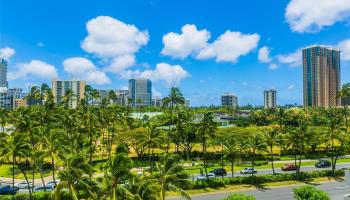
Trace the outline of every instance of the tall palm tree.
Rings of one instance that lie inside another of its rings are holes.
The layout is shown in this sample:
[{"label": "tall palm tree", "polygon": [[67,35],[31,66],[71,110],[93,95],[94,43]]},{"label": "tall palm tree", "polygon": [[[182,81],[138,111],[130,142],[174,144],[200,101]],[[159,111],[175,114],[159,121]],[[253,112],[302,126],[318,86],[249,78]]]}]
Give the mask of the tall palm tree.
[{"label": "tall palm tree", "polygon": [[[342,89],[338,92],[337,97],[341,99],[341,101],[342,101],[347,98],[350,98],[350,83],[345,83],[347,84],[343,84]],[[346,130],[347,132],[348,126],[347,112],[348,108],[347,110],[348,105],[344,103],[343,104],[344,111],[344,115]]]},{"label": "tall palm tree", "polygon": [[178,107],[178,105],[183,105],[185,102],[185,100],[179,88],[173,87],[172,87],[168,96],[164,98],[163,99],[163,105],[165,105],[169,107],[170,109],[170,120],[168,128],[167,145],[166,153],[167,151],[167,154],[170,148],[170,140],[171,130],[171,126],[173,123],[173,118],[174,106]]},{"label": "tall palm tree", "polygon": [[119,153],[112,157],[110,158],[105,165],[104,186],[105,184],[106,189],[111,197],[112,200],[119,200],[130,199],[134,196],[133,195],[128,189],[125,184],[124,184],[126,180],[128,180],[133,176],[130,171],[132,167],[132,161],[128,156],[127,154],[123,153]]},{"label": "tall palm tree", "polygon": [[60,183],[58,184],[53,192],[55,200],[59,200],[62,189],[67,189],[71,198],[75,200],[79,200],[79,195],[78,186],[81,186],[85,188],[85,192],[87,192],[87,195],[91,197],[96,198],[96,194],[93,190],[89,189],[91,186],[90,181],[87,176],[87,175],[91,173],[91,168],[87,163],[82,155],[69,155],[65,155],[64,163],[65,163],[64,169],[59,171],[58,175],[60,179]]},{"label": "tall palm tree", "polygon": [[198,126],[197,132],[198,136],[199,137],[202,144],[203,162],[204,167],[206,176],[209,181],[207,170],[207,162],[206,164],[207,158],[207,140],[215,135],[216,129],[217,129],[217,125],[214,121],[214,120],[213,116],[211,112],[206,112],[203,117]]},{"label": "tall palm tree", "polygon": [[248,133],[249,137],[248,135],[247,145],[248,145],[252,161],[252,166],[253,170],[255,166],[256,154],[258,153],[262,153],[266,152],[267,148],[266,140],[265,140],[264,136],[259,130],[255,130],[253,129]]},{"label": "tall palm tree", "polygon": [[162,163],[156,163],[156,169],[158,173],[155,174],[154,177],[158,182],[160,186],[160,192],[161,200],[165,200],[166,192],[167,191],[171,191],[180,192],[181,196],[186,199],[189,200],[192,198],[182,189],[187,187],[191,184],[188,180],[188,175],[189,174],[185,173],[184,169],[175,158],[173,158],[165,154],[162,159]]},{"label": "tall palm tree", "polygon": [[108,93],[108,99],[109,101],[108,102],[112,104],[114,104],[117,98],[117,96],[115,92],[116,91],[110,90]]},{"label": "tall palm tree", "polygon": [[31,198],[31,191],[29,183],[26,172],[24,170],[17,161],[17,158],[28,158],[28,157],[30,153],[30,145],[28,136],[24,134],[16,132],[13,132],[9,137],[5,134],[1,135],[7,138],[5,143],[3,143],[3,147],[1,150],[1,155],[6,159],[11,160],[12,164],[12,185],[14,188],[15,170],[15,165],[20,169],[24,176],[26,180]]},{"label": "tall palm tree", "polygon": [[276,128],[266,128],[262,130],[265,136],[266,142],[269,148],[271,159],[271,165],[273,173],[274,174],[275,174],[274,163],[273,147],[278,145],[278,139],[280,131]]}]

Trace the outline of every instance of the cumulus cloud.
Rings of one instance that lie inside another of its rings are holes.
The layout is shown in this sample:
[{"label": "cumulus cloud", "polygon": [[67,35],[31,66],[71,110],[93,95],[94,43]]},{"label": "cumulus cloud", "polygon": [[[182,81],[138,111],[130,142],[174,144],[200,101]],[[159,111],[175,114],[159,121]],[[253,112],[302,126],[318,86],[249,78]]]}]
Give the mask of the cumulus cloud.
[{"label": "cumulus cloud", "polygon": [[223,34],[218,37],[213,43],[209,44],[198,53],[196,57],[199,59],[203,59],[214,58],[218,62],[229,62],[236,63],[239,57],[247,54],[256,48],[260,38],[260,37],[257,33],[251,34],[244,34],[240,32],[235,32],[227,31]]},{"label": "cumulus cloud", "polygon": [[271,62],[272,59],[270,57],[270,49],[268,47],[264,46],[265,47],[261,47],[258,52],[258,60],[263,63],[267,63]]},{"label": "cumulus cloud", "polygon": [[39,60],[33,60],[28,63],[21,63],[17,64],[17,70],[13,72],[9,72],[8,75],[9,80],[14,80],[19,79],[26,78],[29,76],[33,76],[39,78],[48,79],[57,78],[57,71],[55,67],[56,66],[51,65]]},{"label": "cumulus cloud", "polygon": [[346,39],[348,40],[344,40],[338,43],[338,44],[339,45],[335,46],[341,50],[341,57],[342,61],[350,61],[350,39]]},{"label": "cumulus cloud", "polygon": [[164,47],[161,53],[164,55],[170,56],[174,58],[178,58],[183,59],[189,56],[191,56],[197,59],[207,59],[214,58],[218,62],[230,62],[235,63],[239,57],[247,54],[251,51],[256,48],[259,41],[260,37],[257,33],[251,34],[244,34],[240,32],[227,31],[219,36],[218,38],[211,43],[208,42],[211,36],[209,31],[205,30],[207,29],[198,30],[196,26],[187,24],[181,28],[181,33],[177,33],[171,32],[163,36],[163,41]]},{"label": "cumulus cloud", "polygon": [[287,54],[281,54],[276,56],[276,57],[279,63],[286,64],[292,67],[298,67],[302,65],[302,51],[303,50],[299,49],[295,51],[295,52]]},{"label": "cumulus cloud", "polygon": [[89,82],[90,83],[101,84],[105,84],[110,83],[110,79],[107,76],[105,72],[99,71],[93,63],[89,60],[85,58],[81,57],[74,57],[64,60],[63,63],[64,71],[65,71],[69,74],[77,78],[85,80]]},{"label": "cumulus cloud", "polygon": [[206,46],[208,41],[210,37],[210,33],[205,29],[199,31],[195,25],[186,24],[182,27],[180,35],[179,33],[170,32],[163,36],[164,49],[160,52],[164,55],[170,56],[175,58],[179,58],[183,59],[187,57],[192,54],[196,54],[200,50]]},{"label": "cumulus cloud", "polygon": [[3,59],[8,60],[15,54],[15,50],[9,47],[4,47],[6,48],[1,48],[0,51],[0,58],[5,58]]},{"label": "cumulus cloud", "polygon": [[104,70],[108,72],[120,73],[121,72],[134,65],[135,65],[135,56],[133,55],[122,55],[113,59],[109,66],[107,66]]},{"label": "cumulus cloud", "polygon": [[269,65],[269,69],[272,70],[274,70],[278,68],[278,65],[275,63],[270,63]]},{"label": "cumulus cloud", "polygon": [[154,70],[147,70],[143,71],[135,70],[136,71],[128,70],[124,71],[121,73],[121,77],[125,79],[133,78],[138,77],[147,78],[153,81],[160,81],[164,82],[166,86],[174,86],[179,85],[180,82],[184,79],[190,77],[190,74],[179,65],[172,65],[165,63],[159,63]]},{"label": "cumulus cloud", "polygon": [[291,0],[286,8],[285,15],[286,19],[289,24],[292,31],[301,33],[308,32],[316,32],[320,31],[323,27],[330,26],[339,21],[343,21],[349,18],[350,14],[350,0]]},{"label": "cumulus cloud", "polygon": [[128,55],[136,53],[140,48],[148,43],[149,36],[147,31],[140,31],[135,25],[127,24],[116,19],[108,16],[99,16],[94,18],[87,22],[86,26],[88,35],[82,42],[81,47],[87,52],[95,54],[100,57],[105,58],[111,58],[122,55]]}]

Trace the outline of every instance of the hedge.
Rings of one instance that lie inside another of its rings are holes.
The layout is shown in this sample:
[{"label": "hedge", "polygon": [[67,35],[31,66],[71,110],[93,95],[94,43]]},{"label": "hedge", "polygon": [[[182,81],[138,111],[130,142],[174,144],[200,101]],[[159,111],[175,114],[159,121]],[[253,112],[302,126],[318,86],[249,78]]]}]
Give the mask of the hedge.
[{"label": "hedge", "polygon": [[[184,189],[203,189],[209,187],[213,188],[222,187],[226,185],[252,184],[261,184],[271,182],[279,182],[297,180],[304,180],[321,177],[327,177],[332,176],[332,171],[322,170],[323,171],[300,172],[298,177],[296,173],[288,173],[278,174],[272,175],[272,174],[253,176],[242,176],[230,178],[225,178],[223,179],[219,178],[209,179],[209,181],[203,180],[192,181],[191,187]],[[344,170],[336,170],[334,176],[344,176]]]},{"label": "hedge", "polygon": [[[30,200],[29,194],[27,193],[23,193],[19,194],[16,194],[13,198],[12,195],[0,195],[0,200]],[[50,200],[52,199],[51,194],[51,192],[46,192],[48,193],[42,192],[32,193],[33,200]],[[62,191],[60,195],[60,200],[71,200],[67,191]]]}]

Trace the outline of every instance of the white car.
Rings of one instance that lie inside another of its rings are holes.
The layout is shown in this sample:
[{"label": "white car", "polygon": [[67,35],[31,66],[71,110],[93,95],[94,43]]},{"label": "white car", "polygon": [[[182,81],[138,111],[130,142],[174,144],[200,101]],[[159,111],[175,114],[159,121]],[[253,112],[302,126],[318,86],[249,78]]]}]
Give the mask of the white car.
[{"label": "white car", "polygon": [[240,169],[240,174],[256,174],[257,172],[257,170],[252,168],[245,168],[241,170]]},{"label": "white car", "polygon": [[[206,180],[207,178],[205,174],[197,176],[197,180]],[[215,178],[215,174],[213,173],[208,173],[208,177],[209,179],[214,178]]]},{"label": "white car", "polygon": [[44,186],[46,187],[42,186],[38,186],[40,187],[35,187],[33,191],[34,192],[43,192],[44,191],[49,192],[54,190],[54,187],[52,186]]},{"label": "white car", "polygon": [[[21,181],[23,182],[19,182],[14,185],[16,188],[23,189],[28,189],[28,183],[25,181]],[[29,182],[30,189],[31,188],[33,187],[33,183],[31,182]]]},{"label": "white car", "polygon": [[60,180],[56,180],[54,181],[48,181],[50,182],[46,183],[46,186],[53,187],[53,188],[60,183]]}]

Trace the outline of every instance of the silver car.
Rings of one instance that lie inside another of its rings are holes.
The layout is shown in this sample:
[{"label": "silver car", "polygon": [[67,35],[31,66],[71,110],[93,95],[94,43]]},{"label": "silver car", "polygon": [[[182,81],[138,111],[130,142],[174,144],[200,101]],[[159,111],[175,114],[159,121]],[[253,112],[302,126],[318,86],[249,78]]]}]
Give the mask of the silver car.
[{"label": "silver car", "polygon": [[46,187],[42,186],[37,186],[39,187],[35,187],[33,191],[34,192],[43,192],[44,191],[49,192],[54,190],[54,187],[52,186],[44,186]]},{"label": "silver car", "polygon": [[245,168],[241,170],[240,169],[240,174],[256,174],[257,172],[257,170],[252,168]]},{"label": "silver car", "polygon": [[19,182],[14,185],[16,188],[23,189],[28,189],[28,185],[29,183],[29,187],[32,188],[33,187],[33,183],[31,182],[27,183],[26,181],[21,181],[23,182]]}]

